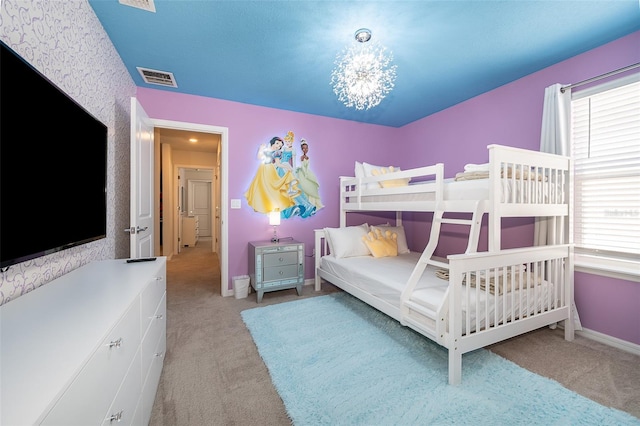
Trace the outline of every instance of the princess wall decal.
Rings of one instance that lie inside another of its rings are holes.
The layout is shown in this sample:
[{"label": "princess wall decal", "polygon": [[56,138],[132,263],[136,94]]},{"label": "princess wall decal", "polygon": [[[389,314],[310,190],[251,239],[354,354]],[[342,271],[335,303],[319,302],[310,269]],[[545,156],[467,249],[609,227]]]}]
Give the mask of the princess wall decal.
[{"label": "princess wall decal", "polygon": [[258,158],[260,163],[249,188],[245,193],[245,197],[249,205],[257,212],[267,214],[279,210],[282,220],[297,216],[304,218],[312,216],[320,209],[324,207],[320,199],[318,179],[309,167],[309,144],[305,139],[301,139],[300,146],[302,152],[300,166],[295,165],[298,156],[294,147],[294,133],[290,130],[283,139],[277,136],[272,137],[268,144],[261,144],[258,151]]}]

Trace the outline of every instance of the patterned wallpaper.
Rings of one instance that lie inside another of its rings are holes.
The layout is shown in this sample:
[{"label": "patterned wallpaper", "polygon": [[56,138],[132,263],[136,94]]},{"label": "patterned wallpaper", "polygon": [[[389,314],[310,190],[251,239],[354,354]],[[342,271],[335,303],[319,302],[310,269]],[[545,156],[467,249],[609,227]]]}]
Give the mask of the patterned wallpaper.
[{"label": "patterned wallpaper", "polygon": [[136,87],[106,33],[86,0],[61,1],[39,0],[0,0],[0,38],[25,59],[100,120],[108,126],[107,238],[67,250],[12,266],[5,272],[0,272],[0,304],[6,303],[71,271],[93,260],[129,257],[129,236],[122,231],[129,226],[129,174],[130,98],[135,95]]}]

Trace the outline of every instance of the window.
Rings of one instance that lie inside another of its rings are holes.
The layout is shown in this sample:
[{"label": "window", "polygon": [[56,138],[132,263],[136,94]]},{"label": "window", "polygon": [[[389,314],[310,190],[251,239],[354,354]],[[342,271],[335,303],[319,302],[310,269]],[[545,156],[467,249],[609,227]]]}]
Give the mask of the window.
[{"label": "window", "polygon": [[639,281],[640,277],[640,74],[636,74],[572,94],[572,153],[575,171],[574,178],[574,240],[576,248],[576,266],[578,270],[597,269],[606,274]]}]

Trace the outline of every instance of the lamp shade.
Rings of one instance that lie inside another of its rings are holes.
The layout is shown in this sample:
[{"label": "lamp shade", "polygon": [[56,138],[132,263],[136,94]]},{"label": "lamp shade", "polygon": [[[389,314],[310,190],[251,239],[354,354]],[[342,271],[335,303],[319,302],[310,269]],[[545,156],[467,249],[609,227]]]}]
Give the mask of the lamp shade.
[{"label": "lamp shade", "polygon": [[280,225],[280,220],[281,220],[279,211],[269,212],[269,224],[273,226],[277,226]]}]

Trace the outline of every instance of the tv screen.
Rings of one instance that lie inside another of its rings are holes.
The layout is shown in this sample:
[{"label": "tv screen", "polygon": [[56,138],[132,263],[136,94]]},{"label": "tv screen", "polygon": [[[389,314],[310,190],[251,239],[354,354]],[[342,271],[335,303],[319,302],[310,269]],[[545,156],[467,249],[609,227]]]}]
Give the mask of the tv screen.
[{"label": "tv screen", "polygon": [[0,64],[0,269],[8,266],[106,237],[106,197],[107,127],[80,106],[1,41]]}]

